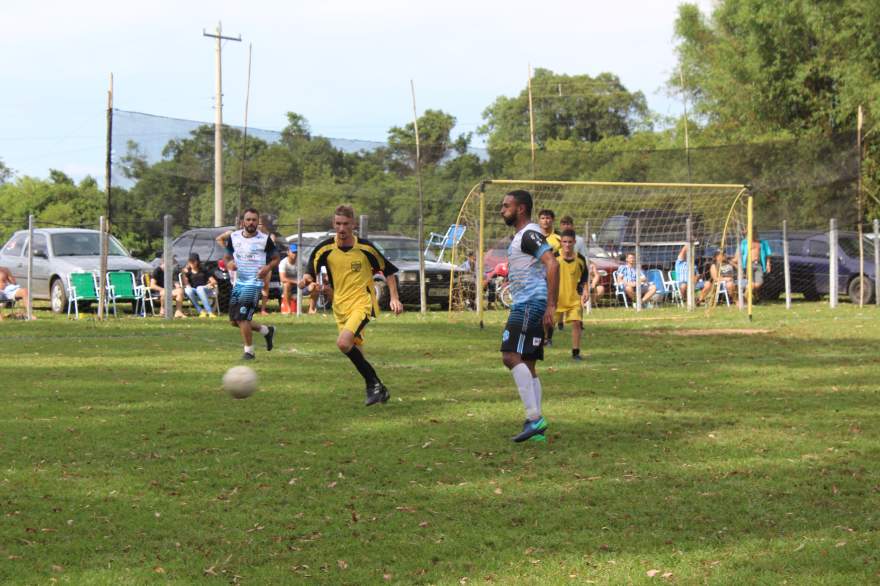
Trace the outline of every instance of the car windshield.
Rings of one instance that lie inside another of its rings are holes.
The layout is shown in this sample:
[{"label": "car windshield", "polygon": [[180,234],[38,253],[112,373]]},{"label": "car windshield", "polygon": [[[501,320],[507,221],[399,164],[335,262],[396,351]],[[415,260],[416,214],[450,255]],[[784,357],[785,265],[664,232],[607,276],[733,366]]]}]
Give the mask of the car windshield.
[{"label": "car windshield", "polygon": [[[859,252],[858,239],[849,237],[839,237],[838,242],[840,247],[846,255],[852,258],[859,258]],[[874,254],[874,244],[866,238],[864,241],[864,254],[866,258],[873,258]]]},{"label": "car windshield", "polygon": [[[69,233],[59,233],[51,235],[52,246],[55,256],[100,256],[100,242],[99,233],[95,232],[71,232]],[[108,256],[129,256],[127,252],[115,238],[110,237],[109,241]]]},{"label": "car windshield", "polygon": [[[408,238],[391,238],[373,237],[369,239],[389,261],[419,261],[419,249],[417,240]],[[437,257],[433,251],[429,250],[425,255],[425,261],[436,261]]]}]

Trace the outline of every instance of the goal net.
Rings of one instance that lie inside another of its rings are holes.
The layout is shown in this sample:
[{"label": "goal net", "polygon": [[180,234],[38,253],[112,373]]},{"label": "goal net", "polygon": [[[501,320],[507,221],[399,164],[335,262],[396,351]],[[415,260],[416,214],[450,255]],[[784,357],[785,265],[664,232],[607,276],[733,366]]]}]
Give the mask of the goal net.
[{"label": "goal net", "polygon": [[[463,201],[457,221],[464,233],[452,250],[452,264],[472,271],[453,271],[450,289],[450,312],[473,311],[481,321],[484,309],[501,308],[512,301],[505,293],[504,271],[508,246],[513,232],[500,217],[500,204],[505,194],[520,189],[530,192],[533,198],[532,222],[538,223],[540,210],[551,210],[555,216],[553,227],[558,235],[562,219],[571,219],[578,237],[577,248],[595,269],[601,289],[594,290],[588,310],[612,307],[641,309],[668,308],[688,309],[704,303],[707,308],[717,304],[734,306],[746,302],[749,276],[737,258],[741,241],[749,238],[749,193],[745,185],[550,181],[526,180],[490,180],[474,186]],[[631,254],[645,276],[642,286],[627,288],[616,284],[615,273]],[[693,279],[681,274],[692,266]],[[711,277],[718,271],[724,274],[710,284]],[[720,261],[715,272],[710,266]],[[719,260],[718,251],[725,253]]]}]

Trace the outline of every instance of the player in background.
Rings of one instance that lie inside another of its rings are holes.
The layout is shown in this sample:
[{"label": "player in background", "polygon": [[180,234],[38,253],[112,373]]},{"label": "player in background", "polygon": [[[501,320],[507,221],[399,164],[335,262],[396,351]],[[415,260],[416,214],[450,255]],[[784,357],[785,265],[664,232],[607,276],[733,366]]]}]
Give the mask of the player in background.
[{"label": "player in background", "polygon": [[280,261],[280,256],[270,236],[258,230],[259,214],[257,210],[249,208],[242,214],[242,229],[233,232],[227,236],[225,243],[226,253],[224,257],[225,262],[230,271],[236,271],[236,281],[231,294],[229,305],[229,314],[231,326],[239,328],[244,344],[243,360],[253,360],[255,356],[253,341],[253,332],[257,331],[265,337],[266,351],[272,351],[275,326],[260,325],[252,321],[253,315],[258,308],[265,277],[270,274]]},{"label": "player in background", "polygon": [[582,331],[582,321],[583,307],[589,298],[588,275],[586,258],[575,251],[576,241],[576,233],[571,229],[561,232],[561,250],[555,254],[559,264],[559,290],[556,311],[556,322],[561,323],[570,323],[572,327],[572,358],[577,361],[582,360],[580,353],[580,342]]},{"label": "player in background", "polygon": [[560,236],[554,231],[555,213],[549,209],[541,209],[538,214],[539,220],[538,224],[543,235],[546,241],[551,247],[554,253],[559,251],[561,246]]},{"label": "player in background", "polygon": [[339,332],[336,343],[339,350],[347,356],[364,379],[366,386],[366,406],[388,401],[390,394],[360,349],[363,342],[363,331],[371,319],[378,315],[379,310],[374,287],[373,275],[381,273],[385,276],[390,298],[390,309],[398,315],[403,309],[399,299],[395,274],[398,269],[371,243],[354,235],[354,211],[351,205],[340,205],[335,209],[333,221],[335,236],[320,242],[313,250],[300,286],[306,288],[317,280],[324,268],[333,292],[333,311]]},{"label": "player in background", "polygon": [[531,222],[532,198],[528,191],[516,190],[505,195],[501,207],[501,215],[506,224],[517,230],[508,248],[509,279],[513,302],[502,337],[501,351],[504,365],[510,370],[525,408],[526,416],[522,431],[513,438],[516,443],[528,440],[544,441],[548,425],[541,411],[542,386],[535,369],[536,360],[542,360],[545,328],[553,328],[559,284],[559,265],[539,226]]}]

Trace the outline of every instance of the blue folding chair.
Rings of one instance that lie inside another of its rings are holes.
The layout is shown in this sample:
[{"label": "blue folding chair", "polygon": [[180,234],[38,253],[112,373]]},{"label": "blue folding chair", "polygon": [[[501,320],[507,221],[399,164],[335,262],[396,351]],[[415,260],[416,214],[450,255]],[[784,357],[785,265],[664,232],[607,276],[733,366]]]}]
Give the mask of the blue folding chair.
[{"label": "blue folding chair", "polygon": [[667,294],[662,272],[658,269],[648,269],[645,274],[647,283],[654,284],[656,289],[655,298],[659,302],[663,302]]},{"label": "blue folding chair", "polygon": [[438,246],[440,250],[437,256],[437,262],[442,262],[442,258],[445,251],[451,249],[459,243],[467,227],[463,225],[450,225],[445,234],[440,234],[431,232],[428,237],[426,244],[425,254],[427,255],[432,246]]}]

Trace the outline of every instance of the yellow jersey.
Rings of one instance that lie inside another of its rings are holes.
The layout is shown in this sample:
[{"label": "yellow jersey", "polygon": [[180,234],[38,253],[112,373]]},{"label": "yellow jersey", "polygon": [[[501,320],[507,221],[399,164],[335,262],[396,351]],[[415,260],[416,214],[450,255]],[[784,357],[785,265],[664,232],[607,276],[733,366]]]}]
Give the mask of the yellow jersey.
[{"label": "yellow jersey", "polygon": [[340,247],[334,236],[319,243],[312,252],[307,267],[307,272],[314,280],[325,267],[333,293],[333,308],[336,313],[347,314],[354,308],[370,304],[374,313],[378,313],[372,275],[381,273],[388,278],[399,270],[387,260],[377,248],[367,240],[354,237],[354,244],[349,247]]},{"label": "yellow jersey", "polygon": [[560,269],[557,309],[567,309],[581,306],[580,300],[584,285],[588,282],[587,261],[583,255],[577,253],[572,259],[566,259],[561,252],[556,252],[556,256]]},{"label": "yellow jersey", "polygon": [[554,253],[558,253],[561,249],[561,237],[555,232],[551,232],[551,234],[545,236],[545,240],[552,248]]}]

